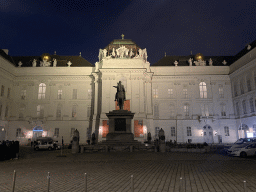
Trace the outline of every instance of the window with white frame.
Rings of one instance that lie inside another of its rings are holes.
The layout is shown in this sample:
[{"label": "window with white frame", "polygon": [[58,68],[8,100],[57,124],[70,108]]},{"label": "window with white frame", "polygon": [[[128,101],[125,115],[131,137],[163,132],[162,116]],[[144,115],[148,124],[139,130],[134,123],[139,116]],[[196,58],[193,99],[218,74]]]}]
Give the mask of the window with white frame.
[{"label": "window with white frame", "polygon": [[61,100],[62,98],[62,90],[58,90],[58,92],[57,99]]},{"label": "window with white frame", "polygon": [[159,108],[158,104],[155,104],[154,107],[154,117],[159,117]]},{"label": "window with white frame", "polygon": [[244,90],[243,81],[241,79],[240,84],[240,90],[241,94],[244,94]]},{"label": "window with white frame", "polygon": [[92,99],[92,89],[88,89],[88,99]]},{"label": "window with white frame", "polygon": [[170,117],[175,117],[175,106],[172,104],[170,104],[169,109],[170,113]]},{"label": "window with white frame", "polygon": [[61,105],[58,105],[57,107],[56,114],[56,118],[61,118]]},{"label": "window with white frame", "polygon": [[249,98],[251,99],[249,100],[251,113],[254,112],[254,107],[253,98]]},{"label": "window with white frame", "polygon": [[55,128],[54,133],[54,137],[58,138],[59,136],[59,128]]},{"label": "window with white frame", "polygon": [[39,117],[43,117],[44,115],[44,106],[40,105],[38,105],[37,108],[37,116]]},{"label": "window with white frame", "polygon": [[227,126],[224,127],[225,136],[230,136],[229,131],[229,127]]},{"label": "window with white frame", "polygon": [[209,109],[207,104],[202,104],[201,107],[202,112],[202,116],[209,116]]},{"label": "window with white frame", "polygon": [[224,96],[223,85],[219,85],[219,96],[220,98],[224,98]]},{"label": "window with white frame", "polygon": [[239,104],[240,103],[236,102],[236,112],[238,116],[240,115],[240,111]]},{"label": "window with white frame", "polygon": [[21,90],[21,99],[24,100],[26,99],[26,90],[22,89],[24,90]]},{"label": "window with white frame", "polygon": [[77,99],[77,89],[73,89],[73,94],[72,99]]},{"label": "window with white frame", "polygon": [[226,105],[222,103],[221,106],[221,116],[226,116]]},{"label": "window with white frame", "polygon": [[16,137],[22,137],[22,133],[21,128],[17,128],[16,131]]},{"label": "window with white frame", "polygon": [[11,89],[9,88],[8,87],[7,98],[10,98],[10,95]]},{"label": "window with white frame", "polygon": [[205,82],[201,82],[199,85],[200,93],[200,98],[207,98],[207,87]]},{"label": "window with white frame", "polygon": [[46,88],[46,84],[42,83],[40,84],[39,85],[38,98],[39,99],[45,99]]},{"label": "window with white frame", "polygon": [[173,98],[173,89],[168,89],[168,96],[169,98]]},{"label": "window with white frame", "polygon": [[244,99],[242,102],[243,109],[243,113],[246,114],[247,114],[246,103],[246,101]]},{"label": "window with white frame", "polygon": [[187,104],[185,104],[183,110],[184,108],[184,112],[185,116],[189,116],[189,105]]},{"label": "window with white frame", "polygon": [[71,128],[70,137],[73,137],[74,135],[75,128]]},{"label": "window with white frame", "polygon": [[184,88],[183,91],[183,96],[185,99],[188,98],[188,92],[187,88]]},{"label": "window with white frame", "polygon": [[247,89],[249,93],[251,90],[251,81],[249,77],[247,79]]},{"label": "window with white frame", "polygon": [[9,110],[8,106],[6,106],[5,115],[5,117],[8,117],[8,110]]},{"label": "window with white frame", "polygon": [[76,104],[73,104],[72,109],[72,116],[74,119],[77,115],[77,109]]},{"label": "window with white frame", "polygon": [[187,127],[187,136],[192,136],[192,132],[191,127]]},{"label": "window with white frame", "polygon": [[175,131],[175,127],[171,127],[171,135],[172,137],[176,136]]},{"label": "window with white frame", "polygon": [[153,89],[153,98],[158,98],[158,89]]},{"label": "window with white frame", "polygon": [[91,112],[92,114],[91,110],[92,110],[91,106],[87,106],[87,117],[90,118],[91,116]]},{"label": "window with white frame", "polygon": [[4,90],[5,88],[3,84],[1,87],[1,96],[4,96]]}]

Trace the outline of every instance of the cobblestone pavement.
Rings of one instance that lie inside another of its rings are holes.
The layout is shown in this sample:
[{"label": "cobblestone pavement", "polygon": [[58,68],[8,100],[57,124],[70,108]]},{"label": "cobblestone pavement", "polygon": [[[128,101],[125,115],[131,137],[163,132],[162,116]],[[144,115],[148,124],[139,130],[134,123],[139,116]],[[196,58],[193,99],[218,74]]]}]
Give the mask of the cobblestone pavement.
[{"label": "cobblestone pavement", "polygon": [[16,177],[15,192],[35,191],[36,192],[47,191],[47,175],[50,171],[50,192],[79,192],[84,191],[84,173],[87,173],[87,186],[88,191],[119,191],[121,192],[130,191],[131,175],[133,175],[134,181],[134,191],[160,191],[171,191],[177,192],[181,191],[192,192],[240,192],[244,191],[244,185],[243,181],[246,180],[247,190],[252,192],[256,192],[256,158],[249,158],[229,157],[221,154],[213,153],[208,154],[169,152],[165,153],[145,152],[124,152],[71,154],[71,150],[66,149],[62,151],[67,157],[57,157],[61,151],[34,151],[28,147],[23,147],[21,150],[21,156],[19,160],[9,160],[0,162],[0,192],[11,191],[12,187],[13,171],[16,170]]}]

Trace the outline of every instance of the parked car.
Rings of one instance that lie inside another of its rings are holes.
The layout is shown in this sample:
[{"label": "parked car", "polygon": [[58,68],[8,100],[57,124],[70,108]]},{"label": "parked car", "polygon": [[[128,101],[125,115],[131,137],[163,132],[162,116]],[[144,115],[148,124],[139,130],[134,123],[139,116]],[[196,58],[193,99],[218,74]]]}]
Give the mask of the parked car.
[{"label": "parked car", "polygon": [[238,156],[243,157],[252,156],[256,155],[256,142],[252,142],[254,143],[249,143],[241,145],[239,146],[241,147],[237,147],[232,149],[232,148],[228,150],[228,154],[234,156]]},{"label": "parked car", "polygon": [[235,142],[236,143],[226,145],[225,144],[224,149],[226,152],[232,148],[232,149],[235,148],[239,147],[244,146],[249,143],[256,142],[256,138],[241,138],[239,139]]},{"label": "parked car", "polygon": [[52,141],[37,141],[34,146],[34,150],[40,150],[42,149],[51,151],[52,150],[56,149],[60,149],[60,146],[55,143]]}]

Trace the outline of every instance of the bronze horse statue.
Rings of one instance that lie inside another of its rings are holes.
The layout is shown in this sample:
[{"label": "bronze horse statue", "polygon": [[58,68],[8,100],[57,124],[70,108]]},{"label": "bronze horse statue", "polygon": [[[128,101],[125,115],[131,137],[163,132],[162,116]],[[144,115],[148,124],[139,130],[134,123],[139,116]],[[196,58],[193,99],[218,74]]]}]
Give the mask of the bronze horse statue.
[{"label": "bronze horse statue", "polygon": [[117,84],[117,86],[112,86],[118,89],[117,90],[115,97],[115,101],[117,101],[117,105],[118,105],[120,110],[123,110],[124,102],[126,99],[125,95],[125,91],[124,87],[121,83],[121,82],[120,80]]}]

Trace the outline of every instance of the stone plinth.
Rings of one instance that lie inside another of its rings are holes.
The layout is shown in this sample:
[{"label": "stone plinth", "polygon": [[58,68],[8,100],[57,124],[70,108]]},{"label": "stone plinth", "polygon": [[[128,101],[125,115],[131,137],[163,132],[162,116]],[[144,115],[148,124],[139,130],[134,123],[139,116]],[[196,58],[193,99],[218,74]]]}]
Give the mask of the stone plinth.
[{"label": "stone plinth", "polygon": [[125,142],[134,140],[134,136],[132,132],[131,131],[131,120],[133,119],[134,115],[134,114],[127,110],[114,110],[106,114],[109,119],[109,132],[106,137],[106,140],[109,141],[123,141]]}]

